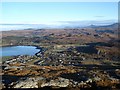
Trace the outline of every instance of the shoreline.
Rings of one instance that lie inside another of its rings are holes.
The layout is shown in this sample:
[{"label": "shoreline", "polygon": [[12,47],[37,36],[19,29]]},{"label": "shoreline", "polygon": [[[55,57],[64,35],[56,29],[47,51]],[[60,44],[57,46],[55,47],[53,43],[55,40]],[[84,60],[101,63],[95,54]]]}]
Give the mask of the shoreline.
[{"label": "shoreline", "polygon": [[45,48],[35,45],[33,45],[33,46],[37,47],[35,48],[40,50],[36,53],[35,54],[37,57],[38,55],[36,54],[43,53],[44,53],[45,49]]}]

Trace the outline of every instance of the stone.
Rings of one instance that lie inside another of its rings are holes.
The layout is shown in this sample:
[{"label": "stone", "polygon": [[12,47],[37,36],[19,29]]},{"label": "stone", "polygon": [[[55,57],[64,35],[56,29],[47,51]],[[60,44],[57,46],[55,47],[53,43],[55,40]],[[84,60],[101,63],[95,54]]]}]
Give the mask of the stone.
[{"label": "stone", "polygon": [[92,79],[89,79],[85,82],[88,83],[92,83],[93,82]]},{"label": "stone", "polygon": [[94,81],[100,81],[101,79],[102,78],[96,77],[94,77]]},{"label": "stone", "polygon": [[13,88],[38,88],[38,83],[36,79],[34,78],[28,78],[28,79],[21,81],[19,81],[16,85],[15,84]]},{"label": "stone", "polygon": [[45,83],[41,84],[41,87],[49,86],[56,87],[67,87],[69,85],[69,81],[70,80],[66,79],[59,77],[59,78],[54,80],[50,80],[50,82]]}]

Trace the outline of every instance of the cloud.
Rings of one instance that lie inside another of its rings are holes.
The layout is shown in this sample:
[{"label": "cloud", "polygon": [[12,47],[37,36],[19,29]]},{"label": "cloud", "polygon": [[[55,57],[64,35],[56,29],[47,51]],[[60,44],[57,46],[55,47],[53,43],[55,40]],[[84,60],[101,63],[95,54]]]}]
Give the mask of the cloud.
[{"label": "cloud", "polygon": [[95,16],[93,17],[102,18],[106,16],[104,16]]}]

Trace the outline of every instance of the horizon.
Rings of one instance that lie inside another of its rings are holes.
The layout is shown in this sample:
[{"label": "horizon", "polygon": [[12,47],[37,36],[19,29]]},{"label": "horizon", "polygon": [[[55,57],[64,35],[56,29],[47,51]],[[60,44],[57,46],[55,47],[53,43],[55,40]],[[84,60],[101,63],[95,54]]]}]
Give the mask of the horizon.
[{"label": "horizon", "polygon": [[99,22],[95,22],[94,20],[94,23],[88,22],[83,22],[81,25],[80,21],[78,22],[74,22],[76,21],[72,22],[68,22],[68,24],[63,24],[65,23],[57,25],[54,25],[50,24],[52,25],[42,24],[0,24],[0,31],[6,31],[15,30],[19,30],[34,29],[56,29],[60,28],[58,29],[69,28],[83,28],[91,26],[105,26],[115,24],[119,22],[113,21],[115,22],[112,21],[108,23],[109,22],[101,22],[103,21]]}]

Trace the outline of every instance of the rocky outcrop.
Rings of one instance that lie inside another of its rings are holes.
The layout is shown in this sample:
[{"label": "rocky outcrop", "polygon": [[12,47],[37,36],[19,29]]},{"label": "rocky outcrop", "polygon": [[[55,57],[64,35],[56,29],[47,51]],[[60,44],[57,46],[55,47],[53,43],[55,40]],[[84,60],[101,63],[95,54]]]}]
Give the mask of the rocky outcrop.
[{"label": "rocky outcrop", "polygon": [[58,78],[54,80],[50,80],[50,82],[43,83],[42,82],[41,87],[49,86],[54,87],[68,87],[69,83],[69,79],[67,79],[59,77],[60,78]]},{"label": "rocky outcrop", "polygon": [[59,88],[64,87],[68,87],[70,83],[71,82],[67,79],[59,77],[59,78],[52,80],[48,81],[44,78],[42,77],[38,77],[40,78],[29,78],[25,80],[21,81],[19,81],[15,86],[14,84],[13,88],[36,88],[49,87],[58,87]]},{"label": "rocky outcrop", "polygon": [[29,78],[23,81],[19,81],[16,85],[13,86],[13,88],[38,88],[38,80],[43,80],[45,78],[42,77],[38,77],[40,78]]}]

